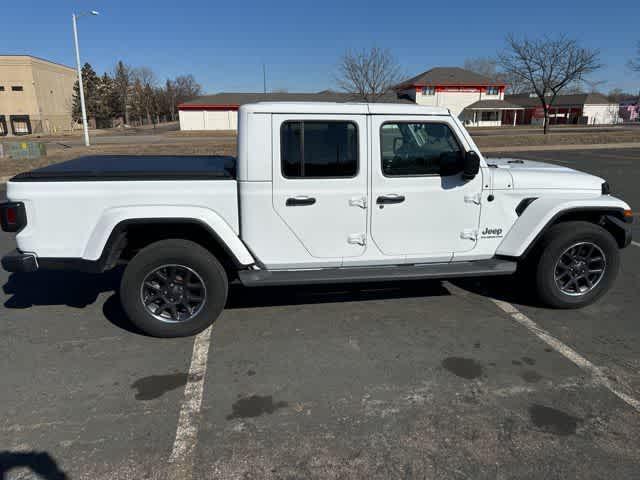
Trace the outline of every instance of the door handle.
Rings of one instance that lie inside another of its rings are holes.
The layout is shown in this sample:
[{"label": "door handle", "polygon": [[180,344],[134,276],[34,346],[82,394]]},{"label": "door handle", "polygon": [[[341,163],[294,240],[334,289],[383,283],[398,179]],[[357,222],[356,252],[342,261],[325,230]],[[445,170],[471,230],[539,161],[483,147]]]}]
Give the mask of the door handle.
[{"label": "door handle", "polygon": [[384,195],[377,197],[376,203],[379,204],[395,204],[404,202],[405,198],[405,196],[403,195],[392,194],[388,195]]},{"label": "door handle", "polygon": [[298,196],[300,197],[287,198],[286,202],[286,206],[309,206],[315,204],[316,200],[316,199],[312,197],[302,196]]}]

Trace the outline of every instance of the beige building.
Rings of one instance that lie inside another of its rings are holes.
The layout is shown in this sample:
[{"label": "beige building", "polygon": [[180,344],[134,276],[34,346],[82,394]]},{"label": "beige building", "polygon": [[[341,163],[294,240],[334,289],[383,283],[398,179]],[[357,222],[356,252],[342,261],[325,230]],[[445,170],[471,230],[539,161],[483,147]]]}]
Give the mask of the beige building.
[{"label": "beige building", "polygon": [[73,87],[78,75],[73,68],[31,56],[21,55],[0,55],[0,136],[36,133],[52,134],[72,129],[72,107]]}]

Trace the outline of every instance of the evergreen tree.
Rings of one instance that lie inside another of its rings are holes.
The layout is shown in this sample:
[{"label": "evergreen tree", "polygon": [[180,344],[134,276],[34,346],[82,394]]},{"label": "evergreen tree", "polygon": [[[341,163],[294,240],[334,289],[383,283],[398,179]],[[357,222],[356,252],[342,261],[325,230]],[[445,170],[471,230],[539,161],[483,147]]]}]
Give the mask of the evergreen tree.
[{"label": "evergreen tree", "polygon": [[115,65],[113,81],[114,83],[114,88],[117,106],[114,110],[114,115],[123,117],[126,125],[130,123],[129,116],[130,98],[133,80],[132,77],[132,68],[120,61]]},{"label": "evergreen tree", "polygon": [[[99,77],[88,62],[82,68],[82,75],[88,121],[98,128],[108,128],[113,126],[113,121],[119,117],[123,118],[126,124],[153,124],[177,118],[177,105],[200,94],[201,88],[192,75],[177,76],[174,80],[167,79],[163,85],[159,86],[154,72],[148,67],[133,68],[119,61],[114,68],[113,76],[106,73]],[[78,81],[75,81],[73,98],[73,119],[81,120],[81,110]]]},{"label": "evergreen tree", "polygon": [[[85,63],[81,70],[84,90],[85,105],[88,119],[95,118],[99,108],[100,100],[98,89],[100,80],[89,63]],[[81,106],[79,88],[79,83],[77,79],[74,85],[73,104],[73,116],[74,120],[81,120]]]},{"label": "evergreen tree", "polygon": [[97,88],[99,102],[97,108],[96,117],[96,121],[98,128],[110,128],[112,125],[112,120],[116,117],[115,112],[118,102],[114,82],[112,78],[105,72],[99,80]]}]

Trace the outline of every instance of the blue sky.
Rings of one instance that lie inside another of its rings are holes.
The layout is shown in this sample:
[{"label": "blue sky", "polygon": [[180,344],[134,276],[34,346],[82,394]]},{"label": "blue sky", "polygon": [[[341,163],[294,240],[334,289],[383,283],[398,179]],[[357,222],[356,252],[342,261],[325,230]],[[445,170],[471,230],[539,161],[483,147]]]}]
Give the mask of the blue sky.
[{"label": "blue sky", "polygon": [[563,33],[580,41],[584,46],[600,49],[604,68],[592,78],[608,82],[599,88],[605,91],[618,87],[634,91],[640,90],[640,74],[633,75],[625,66],[640,40],[640,0],[592,1],[558,1],[536,0],[529,3],[514,1],[503,2],[459,0],[455,2],[404,1],[318,0],[212,1],[120,0],[4,2],[1,53],[30,54],[70,65],[74,64],[70,13],[93,9],[101,11],[100,17],[84,17],[79,22],[82,60],[91,63],[99,74],[110,70],[119,58],[132,65],[151,67],[161,79],[191,72],[207,91],[262,91],[262,62],[266,63],[268,88],[295,91],[315,91],[335,87],[334,74],[340,56],[347,49],[367,48],[374,45],[390,49],[400,62],[409,77],[435,66],[461,66],[466,58],[493,55],[503,47],[505,34],[509,32],[537,36]]}]

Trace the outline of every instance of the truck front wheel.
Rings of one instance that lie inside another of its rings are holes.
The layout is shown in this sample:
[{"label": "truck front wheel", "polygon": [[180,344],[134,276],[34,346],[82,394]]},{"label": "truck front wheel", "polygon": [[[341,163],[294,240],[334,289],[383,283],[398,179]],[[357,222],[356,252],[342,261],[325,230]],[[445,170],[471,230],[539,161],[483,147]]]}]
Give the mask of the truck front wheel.
[{"label": "truck front wheel", "polygon": [[618,273],[620,258],[618,246],[612,235],[599,225],[580,221],[573,221],[558,224],[550,228],[541,241],[535,275],[537,290],[540,298],[545,305],[556,308],[579,308],[592,303],[609,290],[613,284]]},{"label": "truck front wheel", "polygon": [[159,241],[148,246],[139,252],[129,263],[124,273],[120,289],[120,294],[122,305],[131,322],[146,334],[157,337],[178,337],[194,335],[207,328],[219,315],[225,306],[228,290],[228,279],[225,271],[216,258],[207,250],[198,244],[190,241],[176,239]]}]

